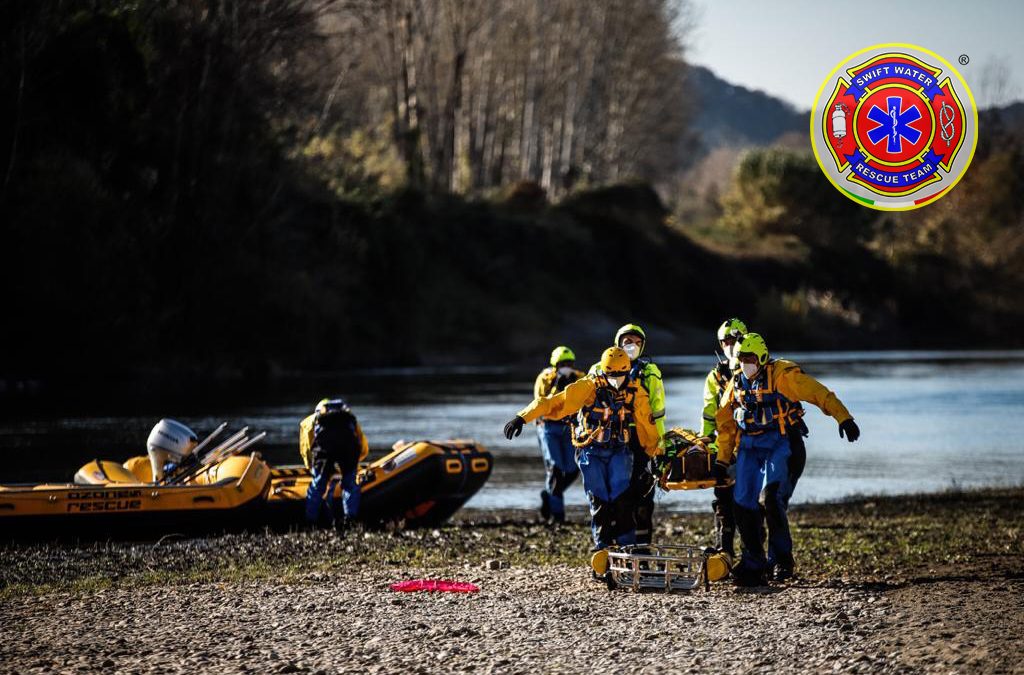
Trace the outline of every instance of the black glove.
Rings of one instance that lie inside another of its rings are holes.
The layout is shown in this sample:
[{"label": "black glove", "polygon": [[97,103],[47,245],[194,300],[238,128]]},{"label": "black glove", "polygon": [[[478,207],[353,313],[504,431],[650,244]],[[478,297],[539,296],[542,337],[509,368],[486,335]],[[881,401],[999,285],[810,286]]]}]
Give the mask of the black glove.
[{"label": "black glove", "polygon": [[504,436],[509,440],[520,435],[522,431],[525,421],[523,418],[517,415],[504,426]]},{"label": "black glove", "polygon": [[728,465],[724,462],[716,460],[712,466],[712,474],[718,483],[723,484],[728,480]]},{"label": "black glove", "polygon": [[860,434],[859,428],[853,419],[850,418],[839,425],[839,433],[840,437],[844,437],[844,433],[845,431],[845,436],[849,442],[854,442],[859,438]]}]

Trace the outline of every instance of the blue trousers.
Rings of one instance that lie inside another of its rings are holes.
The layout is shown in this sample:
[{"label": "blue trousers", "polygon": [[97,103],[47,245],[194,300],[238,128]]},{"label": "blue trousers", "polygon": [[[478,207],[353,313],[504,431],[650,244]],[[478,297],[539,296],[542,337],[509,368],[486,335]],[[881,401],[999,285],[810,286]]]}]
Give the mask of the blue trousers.
[{"label": "blue trousers", "polygon": [[575,450],[571,440],[572,431],[570,425],[560,422],[547,421],[538,426],[537,431],[546,471],[546,498],[553,517],[558,521],[564,520],[565,510],[563,495],[580,474],[575,459]]},{"label": "blue trousers", "polygon": [[624,444],[615,446],[597,448],[589,447],[580,448],[578,456],[578,465],[582,476],[584,489],[590,504],[592,535],[596,548],[606,548],[615,541],[621,545],[634,544],[636,540],[635,525],[626,529],[620,525],[624,522],[633,523],[632,504],[624,504],[632,473],[633,452]]},{"label": "blue trousers", "polygon": [[[792,566],[792,541],[788,524],[787,507],[792,490],[788,469],[791,450],[787,436],[777,431],[771,431],[758,435],[742,435],[738,449],[734,495],[737,525],[740,531],[743,548],[741,563],[747,569],[759,571],[776,563]],[[765,517],[768,527],[768,553],[766,558],[762,544],[761,517],[759,499],[763,489],[764,495]]]},{"label": "blue trousers", "polygon": [[332,480],[334,473],[334,463],[314,463],[312,470],[312,480],[307,491],[306,500],[306,519],[314,524],[319,522],[322,504],[326,501],[328,508],[336,524],[346,519],[351,520],[357,518],[361,497],[361,489],[356,483],[358,466],[342,472],[340,481],[342,489],[341,509],[333,498],[338,479]]}]

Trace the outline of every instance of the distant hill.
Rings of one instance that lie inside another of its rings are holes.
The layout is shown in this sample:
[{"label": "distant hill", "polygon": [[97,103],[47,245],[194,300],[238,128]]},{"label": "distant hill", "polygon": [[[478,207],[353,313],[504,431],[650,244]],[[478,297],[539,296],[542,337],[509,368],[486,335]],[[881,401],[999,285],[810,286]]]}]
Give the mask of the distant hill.
[{"label": "distant hill", "polygon": [[785,135],[794,132],[807,135],[808,112],[797,110],[788,103],[763,92],[732,84],[720,78],[707,68],[700,66],[693,66],[690,71],[691,84],[695,93],[697,112],[693,129],[700,139],[702,155],[722,147],[763,146],[772,144]]}]

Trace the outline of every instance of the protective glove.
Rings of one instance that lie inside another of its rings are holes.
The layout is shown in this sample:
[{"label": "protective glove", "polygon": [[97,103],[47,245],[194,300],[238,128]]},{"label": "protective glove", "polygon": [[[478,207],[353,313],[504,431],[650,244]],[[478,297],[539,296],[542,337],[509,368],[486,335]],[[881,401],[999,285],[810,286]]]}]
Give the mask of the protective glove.
[{"label": "protective glove", "polygon": [[517,415],[504,426],[504,436],[509,440],[520,435],[526,420]]},{"label": "protective glove", "polygon": [[716,460],[712,466],[712,474],[719,484],[724,484],[728,478],[728,465],[724,462]]},{"label": "protective glove", "polygon": [[853,419],[850,418],[839,425],[839,434],[841,438],[845,436],[849,442],[854,442],[859,438],[860,434],[859,428]]}]

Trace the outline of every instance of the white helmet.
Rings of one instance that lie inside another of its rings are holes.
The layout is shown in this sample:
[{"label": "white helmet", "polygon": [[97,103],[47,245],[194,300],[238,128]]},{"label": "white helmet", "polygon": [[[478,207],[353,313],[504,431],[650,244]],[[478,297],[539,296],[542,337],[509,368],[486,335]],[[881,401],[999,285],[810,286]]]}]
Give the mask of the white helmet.
[{"label": "white helmet", "polygon": [[197,436],[188,426],[171,419],[162,419],[153,428],[147,440],[147,449],[151,451],[155,449],[162,450],[179,459],[189,456],[197,444]]}]

